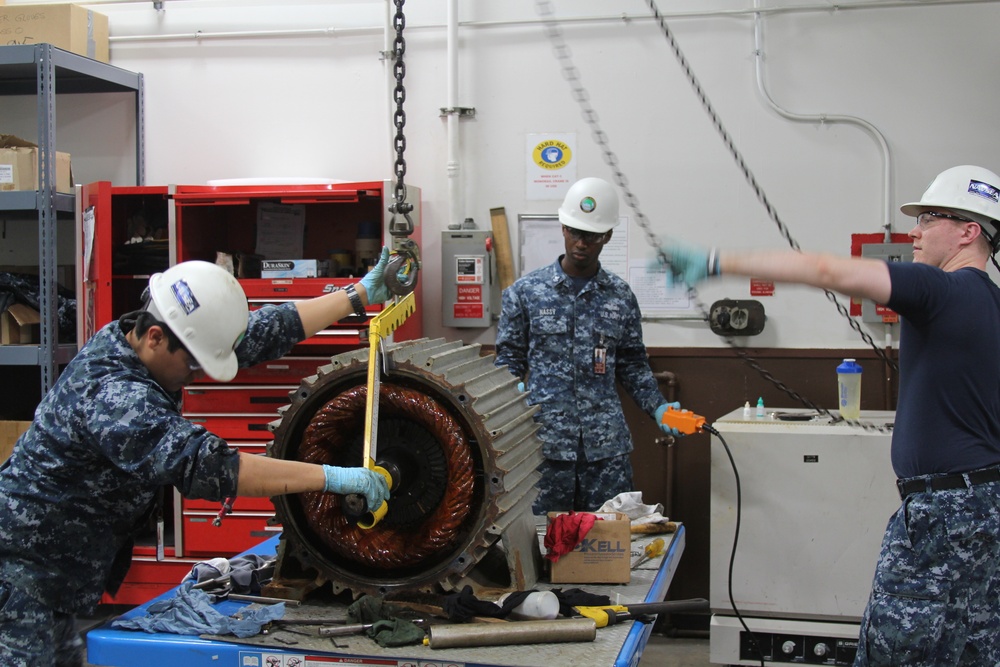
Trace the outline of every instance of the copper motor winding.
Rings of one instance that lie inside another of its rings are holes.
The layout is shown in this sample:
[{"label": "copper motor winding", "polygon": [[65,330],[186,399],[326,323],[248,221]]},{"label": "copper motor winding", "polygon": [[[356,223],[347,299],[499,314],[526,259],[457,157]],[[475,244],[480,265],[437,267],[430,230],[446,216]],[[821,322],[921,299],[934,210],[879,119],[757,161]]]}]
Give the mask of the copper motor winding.
[{"label": "copper motor winding", "polygon": [[[425,517],[413,525],[397,525],[394,530],[364,530],[351,523],[342,510],[342,495],[313,493],[302,494],[301,499],[306,521],[312,530],[328,549],[345,559],[381,569],[388,569],[414,565],[455,545],[461,525],[469,515],[473,493],[473,464],[467,437],[455,419],[434,398],[414,390],[383,383],[379,396],[380,422],[399,418],[422,427],[437,444],[433,449],[443,454],[445,469],[439,470],[442,498],[433,507],[425,508]],[[363,430],[367,386],[361,385],[338,395],[317,411],[307,427],[299,451],[299,458],[305,462],[345,466],[357,466],[360,452],[352,436]],[[391,500],[385,526],[394,526],[393,513],[398,503],[406,503],[398,496],[408,485],[419,484],[420,480],[406,479],[408,466],[400,464],[395,498]],[[393,458],[393,443],[383,443],[381,436],[377,449],[380,463]]]}]

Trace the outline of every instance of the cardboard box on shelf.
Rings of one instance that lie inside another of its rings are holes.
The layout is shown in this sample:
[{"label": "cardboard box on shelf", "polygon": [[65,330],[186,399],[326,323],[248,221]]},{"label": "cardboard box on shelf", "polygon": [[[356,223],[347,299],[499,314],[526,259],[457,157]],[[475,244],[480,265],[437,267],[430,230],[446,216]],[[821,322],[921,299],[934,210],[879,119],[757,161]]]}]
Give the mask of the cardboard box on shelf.
[{"label": "cardboard box on shelf", "polygon": [[[610,513],[593,513],[599,518],[580,544],[551,564],[550,579],[552,583],[629,583],[631,575],[631,547],[630,520],[626,514],[615,512]],[[566,512],[552,512],[547,515],[550,527],[554,518]]]},{"label": "cardboard box on shelf", "polygon": [[109,29],[107,16],[75,4],[23,4],[4,6],[0,1],[0,43],[10,45],[32,45],[47,43],[59,48],[106,63],[109,63]]},{"label": "cardboard box on shelf", "polygon": [[27,430],[31,423],[30,421],[0,421],[0,463],[3,463],[9,457],[18,438]]},{"label": "cardboard box on shelf", "polygon": [[32,308],[24,304],[14,303],[7,308],[0,316],[0,345],[37,344],[39,340],[40,314]]},{"label": "cardboard box on shelf", "polygon": [[[0,134],[0,191],[39,190],[38,173],[38,148],[36,144],[9,134]],[[73,193],[71,173],[71,157],[69,153],[55,152],[56,192]]]}]

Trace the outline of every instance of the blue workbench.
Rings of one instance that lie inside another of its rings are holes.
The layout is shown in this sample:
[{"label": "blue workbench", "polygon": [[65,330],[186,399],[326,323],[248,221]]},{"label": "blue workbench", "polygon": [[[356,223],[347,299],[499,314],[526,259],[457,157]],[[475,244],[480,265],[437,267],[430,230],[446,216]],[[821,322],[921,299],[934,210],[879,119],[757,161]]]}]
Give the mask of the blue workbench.
[{"label": "blue workbench", "polygon": [[[579,665],[613,664],[617,667],[636,667],[652,631],[653,623],[631,622],[599,629],[595,642],[558,643],[474,648],[431,649],[425,645],[384,649],[362,634],[346,649],[321,651],[259,646],[189,636],[113,629],[109,622],[87,633],[88,663],[119,667],[321,667],[344,664],[365,667],[553,667],[566,664]],[[675,534],[661,535],[667,543],[662,560],[633,570],[632,583],[621,585],[584,585],[586,591],[610,595],[612,604],[664,601],[685,545],[685,528],[680,524]],[[142,617],[151,603],[175,595],[173,590],[125,613],[122,618]],[[274,554],[279,539],[275,536],[247,552],[265,555]],[[225,600],[215,606],[221,613],[231,615],[248,604]],[[640,550],[655,535],[633,542],[633,551]],[[538,589],[553,587],[539,581]]]}]

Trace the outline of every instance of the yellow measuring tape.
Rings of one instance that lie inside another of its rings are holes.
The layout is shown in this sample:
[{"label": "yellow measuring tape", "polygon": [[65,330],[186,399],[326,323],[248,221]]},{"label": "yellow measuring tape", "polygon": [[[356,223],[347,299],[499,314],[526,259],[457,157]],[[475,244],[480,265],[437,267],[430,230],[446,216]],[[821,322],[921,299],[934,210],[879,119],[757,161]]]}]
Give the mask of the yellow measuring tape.
[{"label": "yellow measuring tape", "polygon": [[[369,354],[367,383],[366,416],[363,449],[364,466],[384,476],[391,490],[392,478],[387,470],[377,465],[375,460],[377,443],[378,412],[381,372],[380,364],[382,341],[400,327],[415,310],[415,295],[411,292],[398,301],[386,307],[372,319],[369,325]],[[358,521],[358,526],[364,529],[371,529],[384,517],[388,510],[388,503],[384,501],[380,507],[370,511]]]}]

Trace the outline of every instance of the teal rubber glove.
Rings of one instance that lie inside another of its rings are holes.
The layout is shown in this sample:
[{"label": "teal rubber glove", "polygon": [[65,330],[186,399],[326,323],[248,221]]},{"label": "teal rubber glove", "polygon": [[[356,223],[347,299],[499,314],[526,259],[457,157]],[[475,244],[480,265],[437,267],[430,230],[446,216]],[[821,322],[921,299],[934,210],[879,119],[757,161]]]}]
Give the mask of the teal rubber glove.
[{"label": "teal rubber glove", "polygon": [[342,495],[355,494],[365,495],[369,508],[379,508],[389,497],[389,490],[387,481],[381,474],[370,469],[361,467],[351,468],[323,465],[326,481],[324,492]]},{"label": "teal rubber glove", "polygon": [[[669,263],[666,276],[666,283],[668,288],[673,287],[677,280],[691,286],[711,276],[720,275],[718,253],[715,248],[708,249],[679,243],[669,243],[661,248]],[[659,258],[662,267],[662,258]]]},{"label": "teal rubber glove", "polygon": [[667,409],[672,407],[675,410],[681,410],[680,402],[673,402],[671,403],[664,403],[656,409],[655,416],[655,420],[657,424],[663,432],[676,437],[682,437],[686,434],[680,432],[678,429],[670,427],[669,425],[662,423],[663,416]]},{"label": "teal rubber glove", "polygon": [[382,304],[390,298],[390,293],[384,282],[384,274],[389,261],[390,254],[388,247],[383,247],[379,261],[374,267],[367,272],[360,282],[364,287],[366,292],[369,305]]}]

